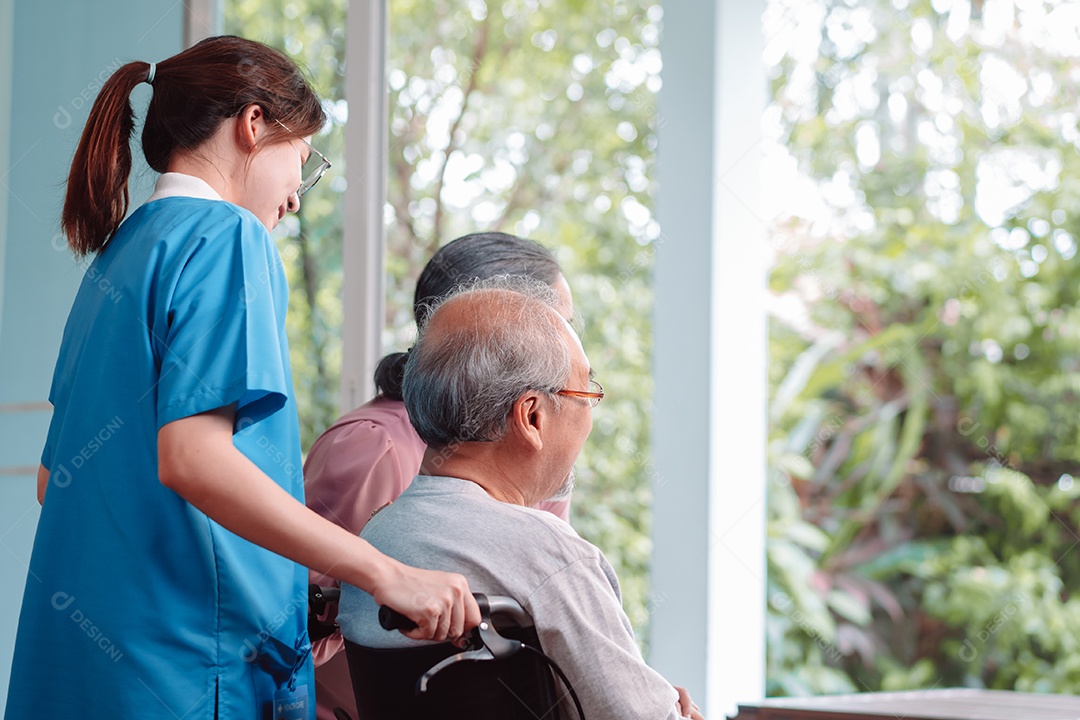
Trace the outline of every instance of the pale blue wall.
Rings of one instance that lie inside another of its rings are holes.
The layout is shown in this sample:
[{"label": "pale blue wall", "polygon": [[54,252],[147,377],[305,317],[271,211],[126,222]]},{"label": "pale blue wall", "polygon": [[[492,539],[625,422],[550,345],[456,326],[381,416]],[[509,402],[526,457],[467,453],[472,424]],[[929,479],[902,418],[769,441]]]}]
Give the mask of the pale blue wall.
[{"label": "pale blue wall", "polygon": [[[4,184],[0,189],[0,283],[4,278],[7,217],[7,193],[5,189],[10,180],[6,173],[9,166],[11,91],[12,73],[14,0],[0,0],[0,179]],[[2,333],[3,301],[3,289],[0,285],[0,333]]]},{"label": "pale blue wall", "polygon": [[[4,707],[17,619],[38,512],[33,478],[49,418],[47,399],[52,369],[65,319],[83,270],[72,259],[57,231],[66,171],[98,86],[116,67],[130,60],[158,61],[181,50],[184,4],[169,0],[0,0],[0,357],[0,712]],[[131,197],[135,204],[146,197],[151,180],[143,170]],[[134,94],[137,107],[148,98],[147,89]]]}]

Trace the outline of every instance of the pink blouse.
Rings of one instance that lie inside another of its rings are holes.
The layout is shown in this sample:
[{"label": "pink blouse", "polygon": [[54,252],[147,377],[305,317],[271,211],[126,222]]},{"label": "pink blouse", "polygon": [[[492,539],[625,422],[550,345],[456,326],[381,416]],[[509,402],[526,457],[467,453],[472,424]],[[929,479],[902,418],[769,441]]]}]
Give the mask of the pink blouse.
[{"label": "pink blouse", "polygon": [[[379,397],[342,417],[315,441],[304,464],[306,503],[309,508],[357,535],[375,511],[398,497],[417,475],[426,447],[411,425],[403,402]],[[336,632],[329,637],[314,643],[313,656],[316,667],[316,700],[318,720],[334,720],[333,708],[342,707],[353,717],[357,717],[354,697],[340,633]],[[568,521],[570,500],[541,502],[537,507]],[[320,573],[310,572],[310,582],[325,586],[338,584],[336,580]]]}]

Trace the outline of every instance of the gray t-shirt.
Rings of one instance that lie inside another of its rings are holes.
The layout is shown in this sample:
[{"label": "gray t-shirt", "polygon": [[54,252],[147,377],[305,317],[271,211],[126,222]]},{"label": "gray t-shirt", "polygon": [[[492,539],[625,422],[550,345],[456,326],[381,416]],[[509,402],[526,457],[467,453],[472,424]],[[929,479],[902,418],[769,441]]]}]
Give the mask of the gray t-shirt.
[{"label": "gray t-shirt", "polygon": [[[374,515],[360,535],[380,551],[411,566],[462,573],[474,592],[514,597],[534,619],[542,650],[563,669],[574,686],[589,720],[672,720],[679,717],[676,710],[677,692],[667,681],[645,663],[636,644],[630,623],[623,610],[616,574],[599,549],[578,536],[570,526],[546,512],[493,500],[478,484],[456,478],[419,476],[393,504]],[[378,608],[370,594],[344,584],[337,619],[344,637],[363,646],[384,648],[407,647],[421,643],[382,629],[377,620]],[[576,717],[571,700],[564,696],[563,717]]]}]

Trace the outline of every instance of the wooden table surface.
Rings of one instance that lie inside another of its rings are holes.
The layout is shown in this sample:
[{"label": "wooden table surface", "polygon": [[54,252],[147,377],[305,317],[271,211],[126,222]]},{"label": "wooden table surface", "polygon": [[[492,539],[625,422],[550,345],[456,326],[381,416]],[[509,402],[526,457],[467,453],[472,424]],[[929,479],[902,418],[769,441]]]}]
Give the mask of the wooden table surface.
[{"label": "wooden table surface", "polygon": [[1053,695],[970,689],[936,689],[932,690],[887,693],[869,693],[803,698],[768,699],[754,704],[740,705],[739,712],[733,720],[878,720],[883,718],[910,720],[1080,720],[1080,696]]}]

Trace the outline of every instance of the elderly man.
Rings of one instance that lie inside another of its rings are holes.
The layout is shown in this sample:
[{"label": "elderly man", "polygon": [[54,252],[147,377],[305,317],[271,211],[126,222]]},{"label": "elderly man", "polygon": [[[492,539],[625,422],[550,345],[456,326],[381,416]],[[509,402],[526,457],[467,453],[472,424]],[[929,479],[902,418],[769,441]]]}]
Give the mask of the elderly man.
[{"label": "elderly man", "polygon": [[[411,565],[462,573],[474,591],[513,597],[533,616],[543,651],[567,673],[590,720],[657,720],[681,717],[702,718],[684,690],[675,688],[643,661],[621,603],[617,577],[602,553],[563,522],[530,506],[571,491],[573,466],[592,427],[591,409],[602,397],[577,334],[554,309],[558,299],[549,287],[524,280],[488,282],[453,295],[435,309],[409,357],[402,390],[411,422],[428,447],[420,475],[394,503],[373,516],[361,536],[385,554]],[[375,602],[367,593],[345,586],[337,619],[346,638],[366,647],[404,647],[418,643],[379,627]],[[562,717],[575,717],[568,705]]]}]

